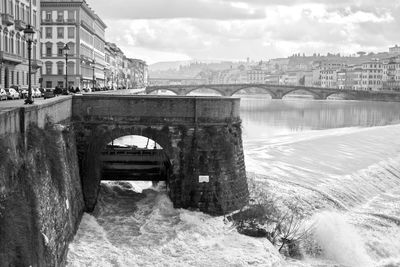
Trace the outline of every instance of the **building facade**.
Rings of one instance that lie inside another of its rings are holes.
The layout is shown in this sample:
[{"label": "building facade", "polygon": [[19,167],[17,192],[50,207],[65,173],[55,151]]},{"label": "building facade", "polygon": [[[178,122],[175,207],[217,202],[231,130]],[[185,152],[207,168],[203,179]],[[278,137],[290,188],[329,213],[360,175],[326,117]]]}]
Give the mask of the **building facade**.
[{"label": "building facade", "polygon": [[[66,84],[65,77],[67,65],[68,81],[68,87],[78,87],[82,89],[88,88],[105,86],[106,82],[105,75],[106,70],[105,51],[105,33],[106,25],[84,0],[57,1],[41,0],[42,44],[41,53],[44,64],[42,69],[43,87],[50,88],[57,86],[64,87]],[[68,55],[68,61],[67,64],[63,49],[67,43],[69,48]]]},{"label": "building facade", "polygon": [[28,46],[23,31],[28,24],[32,26],[35,32],[34,41],[32,45],[32,74],[31,79],[33,87],[38,87],[40,78],[40,69],[42,65],[41,61],[39,60],[40,34],[38,34],[39,24],[38,12],[40,8],[40,0],[18,0],[0,0],[1,21],[0,32],[0,88],[9,88],[12,86],[18,86],[22,88],[27,88],[29,75],[28,60]]},{"label": "building facade", "polygon": [[382,90],[383,84],[382,80],[383,78],[383,65],[381,62],[377,61],[369,61],[371,62],[366,62],[362,64],[362,89],[364,90],[377,91]]}]

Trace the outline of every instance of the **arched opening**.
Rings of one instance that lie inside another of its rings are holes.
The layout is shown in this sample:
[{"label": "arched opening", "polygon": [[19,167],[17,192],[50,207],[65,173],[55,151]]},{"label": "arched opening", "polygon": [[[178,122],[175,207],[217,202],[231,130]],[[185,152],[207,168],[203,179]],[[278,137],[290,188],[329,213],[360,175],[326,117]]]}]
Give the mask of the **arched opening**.
[{"label": "arched opening", "polygon": [[154,140],[142,136],[134,135],[129,135],[118,138],[107,144],[103,149],[100,156],[101,166],[101,180],[107,183],[114,181],[124,181],[128,182],[138,191],[149,188],[162,181],[168,183],[172,170],[172,164],[165,150]]},{"label": "arched opening", "polygon": [[272,92],[266,89],[257,87],[247,87],[249,88],[244,88],[237,90],[239,91],[234,92],[232,96],[236,97],[247,98],[255,98],[255,97],[259,98],[259,97],[267,99],[272,99],[273,97]]},{"label": "arched opening", "polygon": [[152,95],[176,95],[178,94],[173,91],[166,89],[162,89],[160,90],[156,90],[149,93],[147,94]]},{"label": "arched opening", "polygon": [[191,91],[186,95],[189,96],[222,96],[223,94],[217,90],[216,89],[206,88],[198,88],[196,89]]},{"label": "arched opening", "polygon": [[338,93],[334,93],[329,95],[327,98],[327,100],[347,100],[351,99],[351,96],[347,95],[349,94],[339,92]]},{"label": "arched opening", "polygon": [[307,90],[302,89],[298,89],[289,92],[282,97],[282,99],[290,100],[291,99],[318,99],[318,96],[312,92]]}]

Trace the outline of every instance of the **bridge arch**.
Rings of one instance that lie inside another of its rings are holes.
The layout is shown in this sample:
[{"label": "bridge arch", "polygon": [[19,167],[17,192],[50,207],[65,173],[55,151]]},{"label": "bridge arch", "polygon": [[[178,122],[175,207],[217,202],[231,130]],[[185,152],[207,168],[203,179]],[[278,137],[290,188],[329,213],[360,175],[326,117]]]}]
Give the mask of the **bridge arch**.
[{"label": "bridge arch", "polygon": [[281,97],[282,99],[286,96],[294,92],[299,91],[304,91],[309,93],[315,100],[319,100],[323,99],[323,96],[322,96],[318,93],[312,90],[305,87],[303,88],[294,88],[286,91],[282,93]]},{"label": "bridge arch", "polygon": [[330,97],[334,95],[338,95],[343,97],[343,100],[349,100],[356,99],[356,95],[355,97],[354,93],[348,91],[344,91],[338,90],[340,91],[335,91],[327,93],[324,95],[325,99],[329,99],[327,98]]},{"label": "bridge arch", "polygon": [[180,95],[180,91],[178,89],[172,88],[162,88],[158,89],[152,89],[146,90],[147,95],[148,94],[157,93],[159,91],[164,91],[171,92],[175,95]]},{"label": "bridge arch", "polygon": [[82,176],[86,178],[82,180],[82,184],[86,205],[88,211],[92,211],[96,204],[102,178],[102,164],[101,155],[106,146],[113,141],[121,137],[132,135],[142,136],[153,140],[161,146],[169,159],[177,158],[176,152],[172,149],[172,145],[170,139],[168,127],[161,128],[145,126],[132,126],[116,127],[111,125],[109,126],[97,127],[91,131],[91,134],[85,138],[87,143],[85,151],[81,151],[80,156]]},{"label": "bridge arch", "polygon": [[205,86],[200,86],[202,87],[197,87],[191,88],[185,92],[185,95],[188,95],[196,91],[200,90],[204,90],[213,91],[217,93],[222,96],[224,96],[227,94],[224,92],[225,91],[218,88]]},{"label": "bridge arch", "polygon": [[276,99],[277,98],[277,94],[270,89],[272,88],[268,88],[264,86],[250,85],[250,84],[247,86],[242,86],[237,88],[230,93],[230,96],[232,96],[239,92],[239,91],[247,89],[256,88],[266,92],[270,95],[272,99]]}]

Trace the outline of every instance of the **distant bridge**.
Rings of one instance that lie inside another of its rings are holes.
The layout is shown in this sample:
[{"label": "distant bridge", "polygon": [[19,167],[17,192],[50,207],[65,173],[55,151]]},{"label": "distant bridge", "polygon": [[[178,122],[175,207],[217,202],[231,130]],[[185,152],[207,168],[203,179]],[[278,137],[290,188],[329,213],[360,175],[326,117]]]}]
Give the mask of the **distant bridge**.
[{"label": "distant bridge", "polygon": [[344,96],[345,99],[350,100],[361,100],[384,101],[400,101],[400,93],[389,91],[368,91],[336,89],[331,88],[313,87],[300,86],[282,85],[256,84],[206,84],[202,85],[176,85],[154,86],[150,86],[145,89],[147,94],[163,90],[172,92],[177,95],[181,96],[185,96],[194,91],[204,89],[212,90],[223,96],[229,97],[243,90],[255,88],[260,89],[271,96],[274,99],[280,99],[289,94],[300,90],[308,92],[315,100],[325,100],[330,96],[339,94]]}]

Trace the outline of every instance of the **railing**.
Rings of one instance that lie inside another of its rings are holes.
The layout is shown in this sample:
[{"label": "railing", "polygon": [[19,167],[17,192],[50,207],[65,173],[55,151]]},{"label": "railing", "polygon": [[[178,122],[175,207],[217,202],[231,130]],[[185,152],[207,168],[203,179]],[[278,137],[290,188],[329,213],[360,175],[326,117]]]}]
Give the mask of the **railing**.
[{"label": "railing", "polygon": [[23,62],[23,58],[21,56],[9,53],[4,51],[0,51],[0,60],[3,61],[7,61],[20,64],[21,63]]},{"label": "railing", "polygon": [[14,16],[6,13],[2,13],[1,15],[2,19],[2,23],[8,26],[13,25],[14,23]]},{"label": "railing", "polygon": [[20,31],[25,29],[26,27],[26,22],[22,20],[15,20],[15,29]]},{"label": "railing", "polygon": [[68,18],[70,19],[55,19],[57,20],[49,19],[42,19],[42,24],[75,24],[76,22],[76,21],[73,17],[73,19]]},{"label": "railing", "polygon": [[41,60],[34,59],[31,61],[32,67],[32,68],[36,69],[42,67],[43,64]]}]

